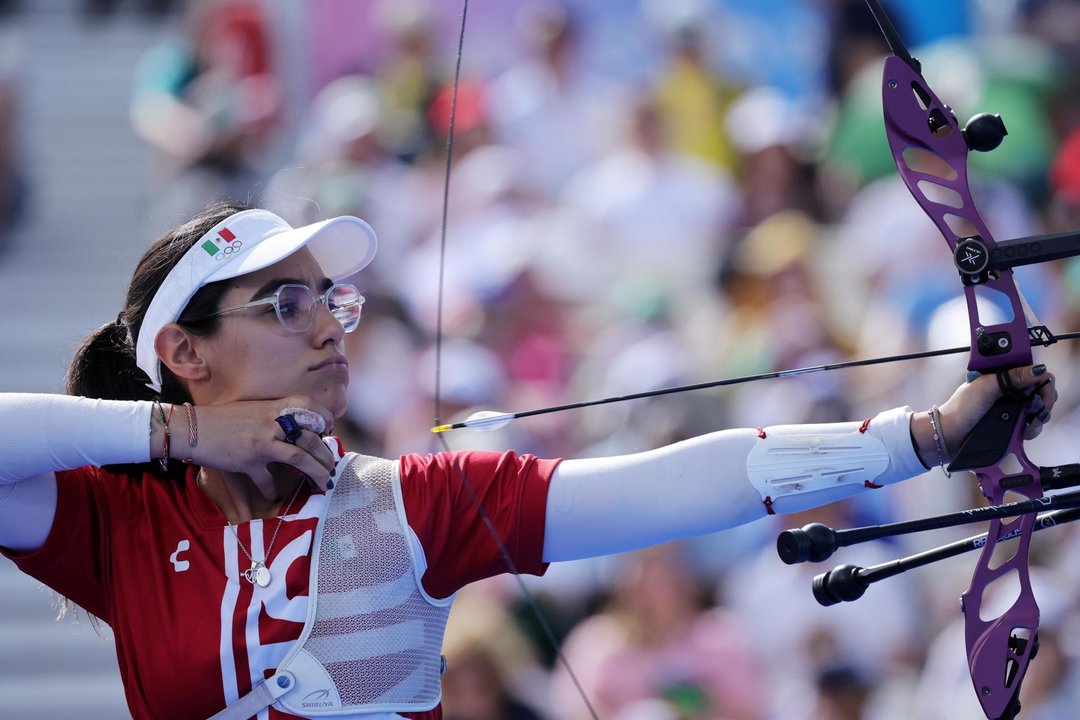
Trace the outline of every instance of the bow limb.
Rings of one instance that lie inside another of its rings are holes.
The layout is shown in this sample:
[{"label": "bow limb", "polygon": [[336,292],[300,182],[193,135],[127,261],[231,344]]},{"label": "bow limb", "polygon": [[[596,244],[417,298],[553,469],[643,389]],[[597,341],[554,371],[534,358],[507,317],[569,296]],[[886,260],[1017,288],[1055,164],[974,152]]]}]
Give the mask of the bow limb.
[{"label": "bow limb", "polygon": [[[963,279],[970,322],[971,346],[968,369],[978,372],[1030,364],[1032,359],[1025,307],[1010,268],[987,274],[980,266],[996,243],[974,203],[968,181],[967,166],[968,147],[964,135],[951,110],[938,99],[921,75],[899,57],[891,56],[884,62],[883,103],[886,131],[899,174],[920,206],[941,232],[953,253]],[[981,321],[977,299],[981,294],[987,299],[1007,300],[1011,314],[1004,322],[994,323]]]},{"label": "bow limb", "polygon": [[[1031,338],[1025,304],[1010,269],[987,271],[986,262],[996,243],[972,200],[966,168],[970,140],[966,129],[961,129],[951,109],[936,96],[921,75],[918,62],[896,47],[897,36],[889,37],[894,53],[885,60],[882,88],[886,131],[897,169],[916,201],[941,232],[952,252],[965,289],[971,336],[968,370],[984,373],[1032,363]],[[1018,691],[1037,644],[1039,613],[1029,577],[1029,547],[1036,517],[1029,515],[1009,521],[993,520],[969,587],[962,598],[969,669],[974,687],[987,719],[1012,718],[1019,712]],[[972,469],[977,476],[983,493],[993,505],[1004,502],[1007,491],[1036,499],[1043,495],[1038,469],[1026,456],[1023,446],[1023,399],[1002,398],[983,419],[970,437],[991,433],[1002,439],[989,454],[965,446],[950,469]],[[1001,322],[986,322],[980,315],[979,297],[1005,302],[1010,314]],[[994,585],[999,592],[1011,583],[1016,599],[998,615],[987,601],[987,590]],[[1012,555],[1005,562],[993,559],[1001,535],[1019,529],[1019,540]],[[879,23],[885,15],[875,0],[867,0]]]}]

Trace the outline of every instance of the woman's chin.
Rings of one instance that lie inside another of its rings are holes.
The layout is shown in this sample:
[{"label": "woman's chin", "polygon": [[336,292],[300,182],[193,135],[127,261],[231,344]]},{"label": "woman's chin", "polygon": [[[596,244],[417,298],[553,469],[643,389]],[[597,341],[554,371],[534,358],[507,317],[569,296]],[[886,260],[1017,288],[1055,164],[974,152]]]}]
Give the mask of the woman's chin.
[{"label": "woman's chin", "polygon": [[348,398],[347,387],[329,390],[323,396],[316,395],[330,412],[334,420],[339,419],[345,415],[348,405]]}]

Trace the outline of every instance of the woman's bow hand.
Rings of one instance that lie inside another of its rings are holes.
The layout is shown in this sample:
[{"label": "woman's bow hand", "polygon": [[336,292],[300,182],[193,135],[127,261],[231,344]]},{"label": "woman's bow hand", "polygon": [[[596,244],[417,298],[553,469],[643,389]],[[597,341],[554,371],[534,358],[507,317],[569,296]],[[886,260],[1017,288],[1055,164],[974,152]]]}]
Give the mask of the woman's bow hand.
[{"label": "woman's bow hand", "polygon": [[[1007,393],[1020,395],[1026,399],[1023,409],[1026,425],[1023,438],[1031,439],[1039,435],[1050,416],[1057,397],[1054,375],[1046,370],[1045,364],[1013,368],[993,374],[982,375],[960,386],[940,408],[940,428],[934,429],[926,412],[918,415],[926,421],[913,425],[913,431],[925,465],[934,466],[938,460],[947,465],[979,421],[997,400]],[[939,435],[938,442],[933,437],[935,431]]]}]

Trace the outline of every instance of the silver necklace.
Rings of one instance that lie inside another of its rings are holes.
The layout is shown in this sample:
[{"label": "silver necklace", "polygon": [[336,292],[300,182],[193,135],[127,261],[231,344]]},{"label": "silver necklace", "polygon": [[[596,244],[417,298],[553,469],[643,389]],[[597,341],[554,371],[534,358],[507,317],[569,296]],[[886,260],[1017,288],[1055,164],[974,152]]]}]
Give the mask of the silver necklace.
[{"label": "silver necklace", "polygon": [[303,484],[301,481],[297,486],[283,513],[278,518],[278,522],[265,553],[266,560],[260,561],[255,560],[239,538],[236,528],[231,522],[227,522],[240,548],[251,563],[251,567],[243,572],[243,576],[250,583],[265,589],[272,580],[272,575],[266,563],[270,556],[275,541],[283,523],[298,495]]}]

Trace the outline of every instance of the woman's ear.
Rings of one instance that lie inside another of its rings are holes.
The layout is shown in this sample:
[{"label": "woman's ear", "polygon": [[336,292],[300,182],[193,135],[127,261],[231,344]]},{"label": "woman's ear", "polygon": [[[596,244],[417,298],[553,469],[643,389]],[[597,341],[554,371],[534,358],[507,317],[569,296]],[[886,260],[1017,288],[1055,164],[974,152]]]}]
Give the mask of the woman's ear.
[{"label": "woman's ear", "polygon": [[192,381],[204,380],[209,377],[209,367],[205,359],[199,352],[198,338],[176,323],[169,323],[161,329],[155,339],[155,352],[165,366],[180,379]]}]

